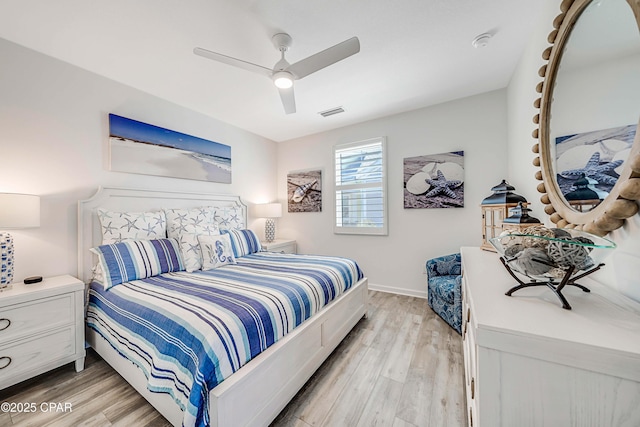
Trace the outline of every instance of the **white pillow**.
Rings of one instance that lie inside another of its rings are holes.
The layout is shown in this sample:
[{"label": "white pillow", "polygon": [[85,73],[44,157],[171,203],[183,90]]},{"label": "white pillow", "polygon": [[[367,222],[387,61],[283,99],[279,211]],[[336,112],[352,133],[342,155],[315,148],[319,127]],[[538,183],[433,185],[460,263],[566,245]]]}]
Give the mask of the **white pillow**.
[{"label": "white pillow", "polygon": [[184,266],[185,271],[191,272],[202,269],[202,255],[199,241],[198,240],[198,235],[193,233],[180,233],[176,239],[178,243]]},{"label": "white pillow", "polygon": [[202,270],[210,270],[229,264],[237,264],[231,246],[230,236],[226,235],[208,236],[199,235],[198,238],[200,245],[203,258]]},{"label": "white pillow", "polygon": [[170,238],[174,238],[178,241],[185,269],[188,273],[201,269],[202,265],[202,256],[200,246],[197,237],[199,235],[215,235],[219,234],[218,224],[214,220],[214,209],[209,207],[200,207],[202,208],[184,209],[165,209],[164,212],[166,216],[167,224],[167,233]]},{"label": "white pillow", "polygon": [[179,235],[183,233],[187,233],[209,235],[219,234],[218,224],[214,220],[214,209],[209,207],[203,207],[191,209],[165,209],[164,212],[166,216],[167,226],[167,237],[179,239]]},{"label": "white pillow", "polygon": [[241,229],[245,228],[243,212],[241,208],[228,206],[229,207],[223,207],[215,208],[214,214],[214,218],[215,222],[219,225],[219,230]]},{"label": "white pillow", "polygon": [[106,244],[119,243],[126,240],[153,240],[166,238],[166,220],[164,212],[160,211],[154,212],[114,212],[101,208],[97,208],[97,214],[101,225],[102,237],[102,245]]}]

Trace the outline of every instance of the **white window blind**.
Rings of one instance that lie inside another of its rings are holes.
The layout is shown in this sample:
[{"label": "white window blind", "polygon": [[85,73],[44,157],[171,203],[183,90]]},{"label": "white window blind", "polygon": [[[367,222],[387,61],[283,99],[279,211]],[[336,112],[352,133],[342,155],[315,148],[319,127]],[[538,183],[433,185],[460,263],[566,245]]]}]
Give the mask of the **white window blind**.
[{"label": "white window blind", "polygon": [[386,141],[384,137],[380,137],[364,141],[353,143],[336,145],[334,149],[335,169],[335,221],[334,232],[340,234],[362,234],[387,235],[388,230],[387,221],[386,170]]}]

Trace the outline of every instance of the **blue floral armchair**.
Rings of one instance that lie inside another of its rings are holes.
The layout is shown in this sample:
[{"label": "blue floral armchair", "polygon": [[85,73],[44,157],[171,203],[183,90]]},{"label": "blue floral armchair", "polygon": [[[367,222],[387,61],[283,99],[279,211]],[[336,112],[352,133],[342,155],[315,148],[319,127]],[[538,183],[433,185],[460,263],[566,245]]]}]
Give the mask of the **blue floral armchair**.
[{"label": "blue floral armchair", "polygon": [[458,253],[427,260],[426,265],[428,288],[428,304],[434,311],[438,315],[461,335],[462,313],[461,290],[461,258],[459,253]]}]

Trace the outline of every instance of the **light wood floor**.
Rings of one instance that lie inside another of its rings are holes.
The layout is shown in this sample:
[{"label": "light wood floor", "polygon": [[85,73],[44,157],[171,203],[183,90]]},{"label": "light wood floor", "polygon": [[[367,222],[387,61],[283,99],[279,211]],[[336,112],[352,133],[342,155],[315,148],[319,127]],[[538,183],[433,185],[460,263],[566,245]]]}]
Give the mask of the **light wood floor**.
[{"label": "light wood floor", "polygon": [[[371,291],[369,315],[359,323],[276,419],[271,427],[301,427],[316,426],[339,427],[410,427],[414,426],[457,427],[466,424],[463,379],[462,345],[460,336],[435,314],[423,299]],[[4,390],[0,390],[0,402],[36,403],[37,413],[0,413],[0,426],[169,426],[165,420],[93,351],[89,349],[84,371],[76,374],[71,364]],[[40,406],[42,402],[71,403],[72,412],[42,412]]]}]

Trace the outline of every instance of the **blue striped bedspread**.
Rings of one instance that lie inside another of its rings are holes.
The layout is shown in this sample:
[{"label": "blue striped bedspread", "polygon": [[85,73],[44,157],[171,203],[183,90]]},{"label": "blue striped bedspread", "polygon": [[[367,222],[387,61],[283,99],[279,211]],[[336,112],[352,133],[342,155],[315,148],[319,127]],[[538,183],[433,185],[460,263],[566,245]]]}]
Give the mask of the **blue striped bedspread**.
[{"label": "blue striped bedspread", "polygon": [[158,276],[117,285],[107,291],[98,283],[93,283],[89,291],[87,325],[101,335],[122,355],[138,366],[148,379],[149,391],[169,393],[184,412],[183,426],[208,426],[210,422],[208,413],[209,393],[211,389],[362,279],[363,275],[356,262],[345,258],[261,252],[239,258],[236,264],[208,271],[167,273]]}]

